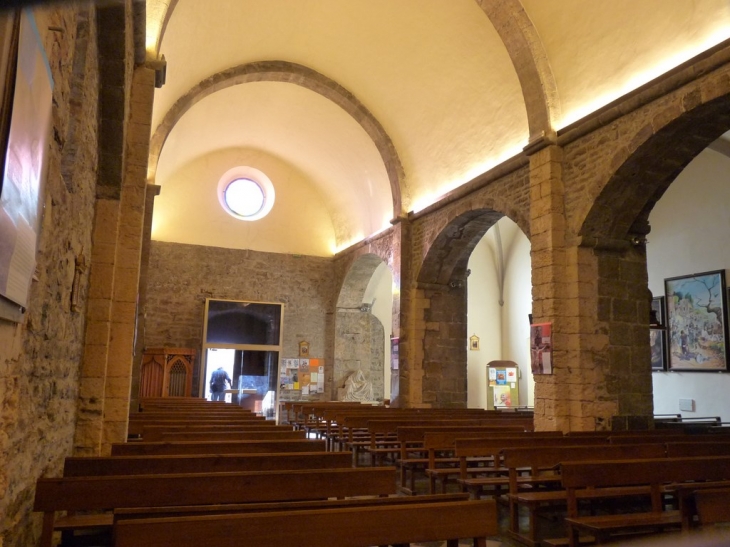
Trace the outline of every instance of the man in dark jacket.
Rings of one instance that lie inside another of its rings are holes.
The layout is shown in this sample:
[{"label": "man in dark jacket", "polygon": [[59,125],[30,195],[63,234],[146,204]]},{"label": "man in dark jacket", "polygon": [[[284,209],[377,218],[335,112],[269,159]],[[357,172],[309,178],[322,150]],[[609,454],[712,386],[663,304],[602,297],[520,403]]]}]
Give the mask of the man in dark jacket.
[{"label": "man in dark jacket", "polygon": [[210,383],[211,399],[213,401],[225,401],[225,388],[226,381],[231,387],[232,385],[231,379],[223,367],[219,367],[218,369],[212,372]]}]

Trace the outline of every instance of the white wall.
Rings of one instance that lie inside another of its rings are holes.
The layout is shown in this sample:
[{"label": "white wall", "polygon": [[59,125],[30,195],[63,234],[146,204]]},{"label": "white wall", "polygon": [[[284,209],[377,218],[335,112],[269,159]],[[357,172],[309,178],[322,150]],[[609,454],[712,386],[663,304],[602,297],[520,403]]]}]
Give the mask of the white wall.
[{"label": "white wall", "polygon": [[[534,386],[529,365],[529,330],[528,315],[531,311],[531,266],[529,241],[514,222],[504,216],[482,239],[471,254],[468,267],[471,271],[468,281],[468,338],[475,334],[480,338],[480,349],[476,351],[468,350],[468,407],[473,408],[487,408],[486,385],[486,364],[493,360],[512,360],[518,364],[521,372],[519,405],[532,405]],[[497,228],[501,237],[505,280],[503,295],[504,304],[500,306],[498,249],[497,244]]]},{"label": "white wall", "polygon": [[[657,204],[650,215],[651,232],[648,237],[647,260],[649,287],[655,297],[665,294],[664,279],[699,272],[726,269],[730,264],[730,246],[727,241],[730,234],[730,186],[727,179],[730,168],[730,159],[720,153],[707,149],[688,165]],[[721,416],[724,421],[730,421],[730,375],[725,373],[669,372],[653,372],[654,414],[679,413],[678,398],[695,399],[695,412],[680,412],[687,417]]]},{"label": "white wall", "polygon": [[363,303],[370,304],[374,304],[371,313],[382,323],[384,330],[384,396],[386,399],[390,398],[391,386],[390,359],[390,339],[392,334],[393,294],[393,278],[392,273],[385,263],[381,263],[372,276],[369,282],[363,297]]}]

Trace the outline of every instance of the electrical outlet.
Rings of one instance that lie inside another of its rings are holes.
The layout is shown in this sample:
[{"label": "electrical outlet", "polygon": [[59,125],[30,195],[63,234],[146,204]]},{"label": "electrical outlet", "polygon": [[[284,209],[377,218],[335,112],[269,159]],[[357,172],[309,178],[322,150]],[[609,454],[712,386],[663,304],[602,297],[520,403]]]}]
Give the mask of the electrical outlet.
[{"label": "electrical outlet", "polygon": [[692,399],[686,399],[680,398],[679,401],[679,410],[681,411],[685,411],[694,412],[695,409],[694,406],[695,401]]}]

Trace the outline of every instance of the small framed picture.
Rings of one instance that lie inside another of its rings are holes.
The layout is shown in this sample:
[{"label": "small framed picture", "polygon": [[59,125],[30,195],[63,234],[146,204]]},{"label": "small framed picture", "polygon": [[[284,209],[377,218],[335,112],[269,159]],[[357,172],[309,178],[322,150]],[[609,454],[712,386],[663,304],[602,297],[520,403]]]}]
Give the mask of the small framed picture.
[{"label": "small framed picture", "polygon": [[667,370],[667,346],[666,342],[667,332],[663,329],[658,329],[650,328],[651,365],[652,371],[663,371]]},{"label": "small framed picture", "polygon": [[665,328],[665,298],[666,297],[662,296],[652,298],[651,311],[650,322],[650,326],[660,328]]},{"label": "small framed picture", "polygon": [[470,338],[469,349],[475,351],[480,349],[480,340],[478,336],[474,335]]},{"label": "small framed picture", "polygon": [[299,356],[302,357],[308,357],[309,355],[309,342],[304,341],[300,341],[302,342],[299,342]]}]

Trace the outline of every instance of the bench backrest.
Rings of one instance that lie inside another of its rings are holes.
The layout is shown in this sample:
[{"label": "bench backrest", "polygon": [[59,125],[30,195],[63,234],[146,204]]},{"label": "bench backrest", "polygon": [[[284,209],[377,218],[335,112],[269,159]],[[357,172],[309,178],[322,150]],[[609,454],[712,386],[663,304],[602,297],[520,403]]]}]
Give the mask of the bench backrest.
[{"label": "bench backrest", "polygon": [[730,456],[730,442],[721,442],[720,438],[717,442],[709,442],[693,443],[689,440],[693,437],[688,437],[687,442],[671,443],[666,444],[668,457],[689,457],[712,456]]},{"label": "bench backrest", "polygon": [[152,442],[130,443],[112,443],[111,455],[163,455],[186,454],[226,454],[276,452],[321,452],[326,451],[326,443],[322,440],[300,439],[292,440],[263,440],[241,441],[202,441]]},{"label": "bench backrest", "polygon": [[305,430],[269,431],[182,431],[162,433],[162,441],[200,441],[207,440],[211,441],[218,440],[222,441],[241,440],[272,440],[303,439],[307,438]]},{"label": "bench backrest", "polygon": [[261,501],[309,500],[333,497],[374,496],[396,494],[396,468],[383,468],[363,468],[216,473],[80,477],[39,479],[37,483],[34,510],[41,512],[99,510],[126,507],[143,507],[237,503]]},{"label": "bench backrest", "polygon": [[292,431],[292,427],[288,425],[276,425],[258,422],[253,422],[249,424],[221,425],[201,425],[197,424],[175,425],[147,425],[143,426],[142,436],[145,441],[161,441],[163,433],[178,432],[186,431],[191,432],[239,431]]},{"label": "bench backrest", "polygon": [[309,453],[274,453],[252,454],[162,456],[121,456],[99,457],[66,457],[63,473],[64,477],[123,475],[168,474],[211,472],[255,471],[297,469],[352,468],[352,454],[348,452],[313,452]]},{"label": "bench backrest", "polygon": [[513,447],[518,448],[540,446],[571,446],[600,445],[607,446],[607,440],[600,438],[596,439],[591,437],[546,437],[531,435],[526,433],[521,436],[514,436],[490,439],[459,439],[455,441],[455,451],[457,457],[497,456],[504,449]]},{"label": "bench backrest", "polygon": [[631,445],[601,445],[541,446],[526,448],[509,448],[502,451],[503,464],[510,469],[515,468],[552,468],[565,461],[581,461],[601,459],[628,459],[661,458],[665,457],[665,446],[659,442],[655,444]]},{"label": "bench backrest", "polygon": [[172,545],[183,547],[213,544],[219,547],[239,547],[244,536],[246,544],[261,547],[280,547],[285,544],[300,547],[320,547],[324,545],[335,545],[339,547],[361,547],[365,545],[396,545],[462,538],[480,538],[474,545],[486,546],[486,537],[497,534],[496,506],[493,501],[476,500],[431,504],[412,504],[318,510],[171,518],[167,519],[120,520],[115,529],[115,547],[137,547],[141,545]]},{"label": "bench backrest", "polygon": [[657,484],[695,480],[721,480],[730,479],[730,457],[704,457],[700,458],[656,458],[618,461],[614,460],[607,460],[587,462],[562,462],[560,466],[562,485],[567,488],[606,487]]}]

